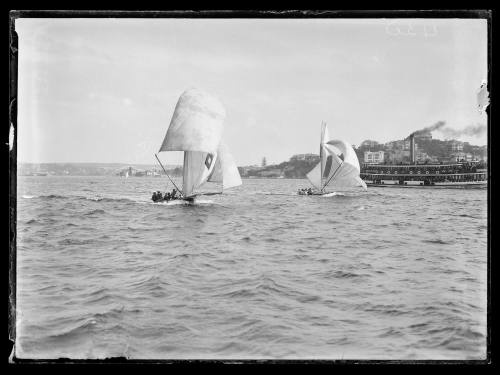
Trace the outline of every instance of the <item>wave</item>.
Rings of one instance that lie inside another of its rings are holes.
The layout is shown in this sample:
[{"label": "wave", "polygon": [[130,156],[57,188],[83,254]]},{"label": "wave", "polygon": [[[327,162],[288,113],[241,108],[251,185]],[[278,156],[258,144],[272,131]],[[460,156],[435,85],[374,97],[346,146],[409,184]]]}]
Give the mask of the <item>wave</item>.
[{"label": "wave", "polygon": [[89,215],[104,214],[106,211],[102,209],[96,209],[89,211],[85,213],[84,214],[84,215],[89,216]]},{"label": "wave", "polygon": [[439,239],[430,240],[426,239],[427,240],[423,240],[423,242],[437,244],[441,244],[445,245],[448,244],[452,244],[452,242],[449,242]]},{"label": "wave", "polygon": [[328,197],[339,196],[344,196],[347,194],[336,192],[331,192],[333,193],[329,193],[321,195],[321,197],[328,198]]},{"label": "wave", "polygon": [[94,240],[92,239],[84,240],[76,239],[72,239],[68,238],[66,239],[61,240],[57,243],[60,245],[85,245],[93,243]]},{"label": "wave", "polygon": [[22,198],[27,199],[39,198],[52,199],[58,199],[56,198],[62,199],[70,197],[68,196],[63,196],[55,194],[51,194],[49,195],[22,195]]},{"label": "wave", "polygon": [[329,271],[326,276],[329,277],[344,279],[349,278],[357,278],[366,276],[367,275],[350,272],[345,272],[341,270],[336,270],[338,271]]},{"label": "wave", "polygon": [[136,200],[126,197],[121,197],[115,198],[98,196],[70,195],[51,194],[49,195],[22,195],[22,198],[29,199],[37,198],[40,199],[50,199],[83,200],[99,202],[107,202],[126,201],[142,203],[146,200]]},{"label": "wave", "polygon": [[91,333],[97,323],[97,320],[93,318],[90,318],[85,320],[85,321],[65,330],[62,332],[50,335],[44,339],[50,342],[56,342],[59,344],[66,341],[79,340],[82,336],[86,336]]},{"label": "wave", "polygon": [[191,205],[195,206],[198,205],[211,204],[215,203],[212,200],[196,199],[194,201],[178,200],[171,201],[167,202],[163,201],[164,202],[150,202],[151,204],[160,205],[172,206],[181,205]]}]

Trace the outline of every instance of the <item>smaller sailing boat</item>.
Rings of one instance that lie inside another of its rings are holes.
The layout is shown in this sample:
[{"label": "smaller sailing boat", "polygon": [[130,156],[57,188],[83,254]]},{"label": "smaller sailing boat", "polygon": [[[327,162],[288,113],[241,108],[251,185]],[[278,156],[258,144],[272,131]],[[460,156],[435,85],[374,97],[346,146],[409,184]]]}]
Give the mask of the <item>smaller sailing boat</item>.
[{"label": "smaller sailing boat", "polygon": [[338,189],[350,188],[360,186],[367,190],[365,182],[360,177],[360,168],[358,159],[354,150],[350,144],[343,140],[330,140],[326,123],[322,122],[322,127],[320,147],[320,161],[307,175],[308,179],[314,187],[314,191],[310,189],[303,189],[299,190],[299,195],[323,195],[331,193],[324,190],[328,187]]},{"label": "smaller sailing boat", "polygon": [[223,193],[201,193],[196,191],[208,181],[222,183],[222,189],[228,189],[242,184],[240,175],[234,160],[227,147],[222,140],[223,125],[225,117],[225,110],[221,102],[215,97],[199,89],[193,88],[185,91],[179,98],[166,134],[158,153],[166,151],[184,151],[182,186],[180,190],[167,173],[156,153],[156,158],[179,194],[179,199],[193,202],[197,195],[210,195]]}]

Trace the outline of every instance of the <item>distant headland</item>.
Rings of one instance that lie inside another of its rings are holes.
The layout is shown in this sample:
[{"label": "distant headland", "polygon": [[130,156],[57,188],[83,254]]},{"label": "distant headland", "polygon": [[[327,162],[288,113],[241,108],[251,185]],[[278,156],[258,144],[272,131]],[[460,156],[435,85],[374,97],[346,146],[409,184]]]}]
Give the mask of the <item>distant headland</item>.
[{"label": "distant headland", "polygon": [[[107,176],[130,177],[158,177],[165,174],[159,165],[149,164],[100,163],[19,163],[17,174],[21,176]],[[487,161],[487,146],[476,146],[468,143],[455,140],[444,140],[432,139],[431,131],[420,131],[412,133],[415,139],[415,158],[418,163],[446,163],[452,161]],[[293,155],[288,161],[284,161],[278,164],[267,164],[265,156],[260,165],[242,166],[238,167],[240,174],[242,178],[305,178],[306,174],[319,162],[319,155],[311,153]],[[409,162],[410,154],[410,140],[406,139],[381,143],[371,140],[365,140],[357,147],[353,145],[355,151],[361,164],[370,163],[404,164]],[[165,166],[170,176],[182,176],[182,166],[174,165]]]}]

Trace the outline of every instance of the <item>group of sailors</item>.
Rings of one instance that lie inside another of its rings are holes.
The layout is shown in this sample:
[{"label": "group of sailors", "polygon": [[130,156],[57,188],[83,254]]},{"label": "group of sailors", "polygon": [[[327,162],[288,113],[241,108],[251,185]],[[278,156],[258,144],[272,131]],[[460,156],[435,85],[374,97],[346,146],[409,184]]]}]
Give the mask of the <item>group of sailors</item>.
[{"label": "group of sailors", "polygon": [[171,193],[167,192],[166,192],[164,196],[160,191],[157,191],[153,193],[152,198],[153,202],[167,201],[167,202],[171,200],[179,199],[183,198],[179,195],[177,195],[177,192],[174,188]]},{"label": "group of sailors", "polygon": [[298,194],[301,195],[312,195],[313,193],[312,189],[310,188],[301,188],[303,189],[298,189]]}]

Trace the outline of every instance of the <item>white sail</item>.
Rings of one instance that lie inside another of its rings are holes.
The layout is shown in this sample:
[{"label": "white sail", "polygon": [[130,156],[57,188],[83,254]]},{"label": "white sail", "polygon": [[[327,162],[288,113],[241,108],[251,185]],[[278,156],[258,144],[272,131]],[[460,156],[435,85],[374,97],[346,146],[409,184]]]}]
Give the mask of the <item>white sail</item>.
[{"label": "white sail", "polygon": [[326,143],[330,146],[333,146],[333,148],[338,150],[343,156],[343,161],[351,165],[360,173],[360,168],[358,158],[351,144],[346,141],[342,140],[331,140]]},{"label": "white sail", "polygon": [[322,188],[321,167],[321,162],[319,162],[306,176],[311,183],[315,188],[319,190]]},{"label": "white sail", "polygon": [[217,154],[212,154],[203,152],[189,151],[185,151],[184,155],[183,178],[182,194],[186,197],[192,196],[194,194],[194,190],[198,188],[205,183],[212,172],[216,164]]},{"label": "white sail", "polygon": [[235,162],[227,147],[222,140],[218,149],[218,156],[214,168],[213,172],[209,177],[208,181],[215,182],[222,182],[223,189],[228,189],[232,187],[238,186],[242,184],[241,178]]},{"label": "white sail", "polygon": [[357,156],[351,145],[347,142],[343,140],[330,140],[326,123],[322,123],[320,147],[320,162],[306,175],[308,179],[315,188],[322,191],[328,186],[336,188],[341,188],[357,186],[361,186],[366,189],[366,185],[359,175],[360,170],[359,163]]},{"label": "white sail", "polygon": [[329,139],[329,135],[327,125],[325,122],[322,122],[321,130],[320,151],[320,187],[317,189],[321,189],[323,185],[323,171],[324,171],[328,155],[325,151],[324,149],[324,145]]},{"label": "white sail", "polygon": [[225,189],[242,184],[236,164],[221,139],[225,114],[225,109],[219,100],[213,96],[196,88],[192,88],[184,92],[179,98],[167,132],[159,151],[184,151],[183,178],[182,194],[185,198],[195,195],[195,190],[209,180],[222,182]]},{"label": "white sail", "polygon": [[327,142],[325,148],[328,152],[329,156],[324,171],[324,184],[323,188],[329,187],[338,188],[342,188],[358,186],[362,186],[366,189],[366,185],[359,177],[360,170],[359,163],[357,156],[351,145],[347,142],[343,140],[332,140]]},{"label": "white sail", "polygon": [[179,98],[166,135],[159,151],[195,151],[215,154],[219,145],[221,138],[225,116],[225,109],[219,100],[215,97],[199,89],[193,88],[185,91]]}]

